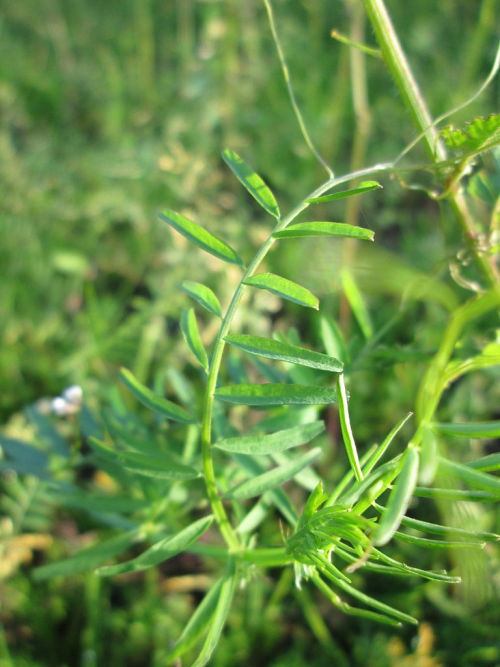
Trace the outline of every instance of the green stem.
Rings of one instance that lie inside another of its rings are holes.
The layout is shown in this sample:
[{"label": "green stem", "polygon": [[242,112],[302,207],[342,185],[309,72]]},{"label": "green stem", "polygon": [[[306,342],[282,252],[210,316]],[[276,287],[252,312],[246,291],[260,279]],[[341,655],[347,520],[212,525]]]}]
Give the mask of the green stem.
[{"label": "green stem", "polygon": [[[364,0],[364,5],[381,49],[384,60],[399,90],[403,101],[411,116],[415,126],[424,139],[425,146],[433,162],[437,163],[447,160],[446,151],[435,128],[434,123],[402,48],[390,17],[382,0]],[[497,285],[497,272],[496,265],[488,260],[481,251],[478,235],[474,227],[474,222],[461,188],[459,184],[455,188],[451,189],[447,197],[456,216],[465,238],[465,242],[485,280],[491,286]],[[446,181],[444,173],[441,180]]]},{"label": "green stem", "polygon": [[500,306],[500,287],[489,291],[465,303],[453,313],[445,330],[439,349],[429,365],[417,393],[416,414],[418,429],[412,441],[415,445],[421,442],[425,426],[431,422],[442,394],[446,387],[445,376],[445,371],[459,337],[465,326],[471,321]]},{"label": "green stem", "polygon": [[308,205],[308,199],[320,196],[333,187],[360,177],[390,169],[390,165],[380,164],[369,168],[357,171],[339,178],[331,178],[305,197],[286,217],[278,221],[269,236],[258,250],[254,258],[243,274],[225,314],[215,341],[209,369],[201,423],[201,447],[203,471],[207,493],[213,513],[222,534],[229,548],[233,552],[241,550],[240,540],[230,522],[217,488],[216,479],[211,449],[212,441],[212,415],[215,392],[225,346],[225,337],[230,327],[243,293],[244,281],[253,275],[277,239],[272,236],[274,232],[282,230],[296,218]]}]

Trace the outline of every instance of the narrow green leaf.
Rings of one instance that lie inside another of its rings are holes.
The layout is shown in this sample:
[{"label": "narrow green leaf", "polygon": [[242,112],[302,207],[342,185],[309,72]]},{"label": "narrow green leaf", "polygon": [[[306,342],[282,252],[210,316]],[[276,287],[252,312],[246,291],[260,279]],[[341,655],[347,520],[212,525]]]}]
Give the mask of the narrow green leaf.
[{"label": "narrow green leaf", "polygon": [[68,558],[36,568],[33,574],[35,580],[40,581],[54,577],[63,576],[71,576],[81,572],[93,569],[100,565],[107,560],[116,556],[125,551],[133,542],[137,535],[137,531],[132,532],[105,540],[83,550]]},{"label": "narrow green leaf", "polygon": [[366,465],[363,469],[363,474],[366,475],[373,469],[376,464],[385,453],[395,437],[414,413],[410,412],[404,417],[394,426],[380,445],[376,449],[372,456],[368,460]]},{"label": "narrow green leaf", "polygon": [[338,192],[306,200],[309,203],[322,203],[344,198],[364,193],[373,190],[382,189],[382,185],[375,181],[366,181],[361,183],[356,187],[350,190]]},{"label": "narrow green leaf", "polygon": [[449,474],[457,478],[476,489],[500,494],[500,478],[494,476],[480,471],[463,464],[442,458],[439,458],[439,464],[440,470]]},{"label": "narrow green leaf", "polygon": [[261,406],[292,405],[321,405],[336,402],[338,396],[333,388],[292,384],[269,384],[244,384],[220,387],[215,393],[217,398],[224,401],[237,404]]},{"label": "narrow green leaf", "polygon": [[329,566],[331,564],[324,558],[324,564],[320,571],[340,588],[355,598],[367,605],[385,614],[387,614],[401,621],[414,624],[418,624],[417,619],[386,604],[378,600],[367,595],[343,580],[337,577]]},{"label": "narrow green leaf", "polygon": [[417,545],[426,548],[435,548],[439,549],[456,548],[484,548],[485,544],[484,542],[474,541],[462,541],[440,540],[425,538],[407,534],[396,531],[393,536],[397,540]]},{"label": "narrow green leaf", "polygon": [[344,444],[350,465],[357,481],[362,481],[364,476],[360,464],[356,446],[350,422],[348,407],[348,402],[343,373],[340,373],[337,378],[338,405],[339,417]]},{"label": "narrow green leaf", "polygon": [[[439,535],[445,535],[469,537],[473,537],[478,540],[485,541],[500,541],[500,535],[494,533],[482,531],[475,531],[432,523],[408,517],[404,517],[401,524],[421,531]],[[379,510],[383,509],[381,505],[373,504]]]},{"label": "narrow green leaf", "polygon": [[374,231],[357,226],[344,223],[316,221],[313,222],[304,222],[291,225],[284,229],[273,233],[273,238],[293,238],[323,236],[342,238],[354,238],[362,240],[374,241]]},{"label": "narrow green leaf", "polygon": [[159,217],[166,222],[181,234],[207,252],[223,260],[233,264],[242,265],[243,263],[235,251],[223,241],[213,235],[201,226],[170,209],[165,209],[159,213]]},{"label": "narrow green leaf", "polygon": [[345,267],[341,272],[341,280],[343,289],[352,311],[365,338],[370,339],[373,335],[373,327],[369,313],[362,295],[355,281],[351,271]]},{"label": "narrow green leaf", "polygon": [[179,463],[163,453],[160,453],[156,456],[144,453],[133,452],[122,450],[114,449],[98,439],[91,437],[89,440],[89,444],[100,453],[102,452],[106,455],[119,460],[125,469],[138,474],[159,479],[180,480],[188,480],[197,478],[201,475],[197,470],[184,464]]},{"label": "narrow green leaf", "polygon": [[174,421],[188,424],[197,423],[196,419],[190,415],[187,411],[168,400],[157,395],[138,381],[128,369],[122,368],[120,371],[120,379],[140,402],[148,408],[165,417]]},{"label": "narrow green leaf", "polygon": [[417,448],[410,444],[405,452],[401,472],[396,481],[390,494],[386,509],[383,513],[379,524],[373,539],[374,544],[378,546],[386,544],[398,528],[402,519],[406,512],[416,485],[417,481],[419,462],[419,453]]},{"label": "narrow green leaf", "polygon": [[194,646],[201,637],[206,633],[214,614],[217,602],[219,598],[222,585],[224,580],[221,577],[209,590],[191,617],[175,645],[167,655],[166,660],[167,663],[173,662]]},{"label": "narrow green leaf", "polygon": [[200,283],[192,281],[184,281],[182,284],[182,289],[201,305],[203,308],[219,317],[222,317],[222,311],[220,303],[214,292],[208,287]]},{"label": "narrow green leaf", "polygon": [[280,218],[280,213],[278,205],[272,192],[262,179],[248,164],[244,162],[242,158],[233,151],[229,149],[225,149],[222,154],[223,159],[236,177],[252,196],[269,214],[278,219]]},{"label": "narrow green leaf", "polygon": [[248,335],[229,335],[224,338],[227,342],[252,354],[259,355],[268,358],[287,362],[318,369],[337,373],[341,372],[343,367],[342,363],[336,359],[327,355],[286,343],[279,342],[275,340],[267,338]]},{"label": "narrow green leaf", "polygon": [[281,466],[272,469],[258,476],[244,482],[229,490],[226,494],[227,497],[241,499],[249,498],[263,494],[264,492],[275,488],[293,477],[304,468],[314,461],[321,453],[321,448],[315,448],[310,451]]},{"label": "narrow green leaf", "polygon": [[180,325],[183,336],[188,346],[195,357],[207,373],[208,371],[208,358],[202,342],[197,323],[195,313],[193,307],[187,310],[183,310],[180,321]]},{"label": "narrow green leaf", "polygon": [[309,290],[298,284],[275,274],[269,273],[261,273],[243,280],[244,284],[267,290],[268,291],[297,304],[319,310],[319,301]]},{"label": "narrow green leaf", "polygon": [[432,425],[437,431],[445,435],[470,438],[495,438],[500,437],[500,421],[481,422],[449,423],[436,423]]},{"label": "narrow green leaf", "polygon": [[96,570],[96,574],[103,576],[111,576],[119,574],[144,570],[157,565],[173,557],[184,550],[201,536],[209,527],[214,518],[210,515],[196,521],[173,536],[166,537],[155,544],[137,557],[131,560],[111,566],[102,567]]},{"label": "narrow green leaf", "polygon": [[427,498],[441,498],[449,500],[488,502],[495,502],[499,500],[499,496],[498,492],[491,492],[479,490],[457,489],[430,487],[421,487],[417,486],[415,489],[415,496]]},{"label": "narrow green leaf", "polygon": [[351,506],[359,501],[368,494],[370,497],[372,494],[372,488],[381,489],[387,488],[399,471],[401,467],[401,454],[393,459],[375,469],[361,481],[354,484],[351,489],[342,494],[338,500],[339,505]]},{"label": "narrow green leaf", "polygon": [[286,450],[307,443],[324,431],[324,423],[321,421],[316,421],[276,432],[268,435],[249,435],[221,440],[214,443],[214,447],[229,452],[253,455],[266,455]]},{"label": "narrow green leaf", "polygon": [[236,575],[234,561],[230,559],[227,569],[222,580],[220,591],[214,612],[211,619],[208,633],[200,653],[191,667],[204,667],[210,659],[218,643],[230,609],[236,586]]},{"label": "narrow green leaf", "polygon": [[489,471],[496,471],[500,470],[500,453],[494,453],[466,463],[467,466],[484,472]]}]

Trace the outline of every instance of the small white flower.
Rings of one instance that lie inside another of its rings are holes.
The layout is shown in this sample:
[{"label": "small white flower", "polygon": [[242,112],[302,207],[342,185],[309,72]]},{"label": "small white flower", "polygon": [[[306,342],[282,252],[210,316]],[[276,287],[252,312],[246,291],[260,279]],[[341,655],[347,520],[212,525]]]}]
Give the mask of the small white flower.
[{"label": "small white flower", "polygon": [[66,388],[62,394],[62,397],[66,402],[76,406],[80,406],[82,399],[83,394],[82,389],[79,385],[72,385]]},{"label": "small white flower", "polygon": [[52,412],[59,416],[65,416],[67,413],[67,409],[68,403],[61,397],[57,397],[51,400],[51,404]]}]

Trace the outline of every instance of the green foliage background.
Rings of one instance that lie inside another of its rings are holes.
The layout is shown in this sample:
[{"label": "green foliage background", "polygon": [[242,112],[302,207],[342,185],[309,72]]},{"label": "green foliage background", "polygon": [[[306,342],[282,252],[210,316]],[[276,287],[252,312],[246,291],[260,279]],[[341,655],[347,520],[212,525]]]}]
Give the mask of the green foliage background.
[{"label": "green foliage background", "polygon": [[[184,279],[205,281],[226,301],[231,290],[232,272],[186,246],[157,220],[156,211],[166,205],[202,222],[237,248],[249,248],[261,238],[267,222],[226,171],[219,152],[229,145],[265,175],[285,211],[322,180],[321,169],[307,151],[293,118],[261,2],[228,0],[122,1],[3,0],[0,27],[0,138],[1,234],[0,409],[6,436],[30,441],[38,427],[22,409],[43,397],[55,397],[69,384],[80,383],[94,409],[115,400],[117,367],[128,366],[141,381],[157,384],[181,371],[195,379],[177,324],[186,295],[177,289]],[[3,635],[0,641],[0,665],[161,665],[169,643],[178,636],[216,565],[209,559],[187,554],[160,569],[125,581],[101,581],[88,575],[37,583],[31,578],[32,566],[69,554],[104,531],[98,520],[81,510],[62,509],[32,481],[6,475],[4,489],[2,536],[38,535],[40,539],[20,553],[10,552],[0,589]],[[234,609],[214,664],[319,665],[474,665],[498,663],[498,596],[487,554],[460,564],[470,574],[461,588],[446,593],[421,583],[416,589],[405,582],[384,595],[425,619],[418,646],[414,628],[397,634],[335,613],[311,592],[295,590],[289,577],[255,577]],[[366,364],[359,362],[352,389],[351,411],[360,445],[380,438],[412,405],[422,366],[436,345],[457,290],[446,271],[459,235],[447,221],[450,213],[423,195],[388,179],[383,193],[363,200],[360,220],[377,230],[377,246],[357,253],[354,268],[376,331],[397,311],[406,288],[427,274],[439,277],[430,294],[414,299]],[[348,48],[330,38],[330,29],[349,32],[349,3],[275,1],[276,18],[299,101],[312,136],[339,175],[350,168],[355,121],[352,107]],[[494,1],[420,1],[416,3],[387,2],[433,113],[440,114],[472,94],[487,73],[494,56]],[[382,63],[373,58],[367,62],[372,129],[364,164],[393,159],[415,134]],[[341,245],[294,242],[282,245],[268,260],[268,269],[294,276],[320,296],[326,313],[338,315],[340,282],[333,268],[343,262]],[[455,389],[446,410],[471,419],[498,418],[499,393],[495,375],[469,376]],[[281,309],[264,298],[253,312],[243,312],[257,330],[268,334],[270,318],[282,326],[296,326],[305,340],[318,340],[312,319],[293,308]],[[499,85],[494,83],[481,98],[452,120],[456,123],[495,111]],[[71,420],[51,420],[75,447],[78,438]],[[329,462],[333,479],[340,475],[342,464],[333,451]],[[362,335],[354,321],[345,330],[347,338]],[[483,166],[494,174],[495,162],[490,155]],[[480,520],[493,526],[494,510]],[[365,581],[375,591],[383,582]],[[425,161],[418,148],[412,161]]]}]

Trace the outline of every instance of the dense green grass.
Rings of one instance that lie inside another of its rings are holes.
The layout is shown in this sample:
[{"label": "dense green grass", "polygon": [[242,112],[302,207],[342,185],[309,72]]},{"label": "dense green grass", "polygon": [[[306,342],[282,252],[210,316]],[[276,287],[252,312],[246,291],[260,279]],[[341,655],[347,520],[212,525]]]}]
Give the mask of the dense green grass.
[{"label": "dense green grass", "polygon": [[[0,136],[1,236],[0,409],[6,437],[29,441],[41,435],[22,409],[41,398],[57,396],[68,385],[79,382],[94,409],[116,403],[117,368],[125,364],[142,380],[160,386],[170,368],[197,380],[176,324],[186,296],[176,288],[187,278],[208,283],[227,302],[235,275],[178,240],[155,215],[166,205],[198,220],[236,246],[250,248],[261,240],[266,226],[259,211],[228,175],[219,153],[232,146],[263,173],[285,211],[324,178],[320,166],[310,157],[294,120],[261,3],[235,1],[121,2],[4,0],[0,31]],[[1,609],[0,666],[32,667],[50,665],[162,665],[169,644],[179,635],[193,607],[216,574],[217,562],[186,554],[147,575],[103,582],[90,575],[34,583],[31,568],[70,554],[108,531],[97,516],[56,506],[30,478],[4,475],[3,492],[1,535],[7,571],[0,585]],[[394,179],[385,178],[383,194],[362,200],[359,223],[377,229],[377,247],[359,250],[352,263],[376,332],[401,308],[400,315],[356,368],[350,408],[360,448],[381,438],[412,404],[424,364],[434,351],[449,315],[442,306],[464,298],[464,291],[449,278],[448,265],[461,243],[449,210]],[[417,632],[410,628],[398,634],[334,612],[311,590],[297,591],[288,577],[272,571],[252,579],[232,612],[214,665],[378,665],[422,664],[398,658],[397,635],[414,654]],[[339,175],[350,168],[357,124],[352,108],[348,47],[331,40],[330,29],[349,32],[349,12],[343,2],[274,2],[275,14],[298,98],[313,139]],[[433,113],[439,115],[474,92],[487,73],[495,53],[494,2],[421,2],[388,4]],[[488,549],[479,555],[446,557],[425,553],[419,567],[457,566],[466,577],[465,585],[447,592],[432,584],[384,589],[386,581],[357,573],[364,590],[423,618],[436,639],[422,651],[438,665],[497,664],[498,591],[491,582],[498,563]],[[267,259],[267,269],[297,278],[320,296],[325,313],[337,317],[349,342],[363,339],[361,329],[340,304],[341,283],[333,268],[346,260],[342,246],[313,241],[284,243]],[[369,58],[367,78],[371,125],[362,166],[394,158],[416,133],[381,62]],[[489,372],[467,376],[456,386],[441,414],[441,420],[498,418],[498,376]],[[280,328],[296,326],[304,340],[319,343],[318,319],[264,300],[241,316],[265,334],[272,319]],[[457,123],[495,111],[499,83],[493,84],[477,101],[452,119]],[[462,506],[443,509],[456,520],[478,522],[494,530],[494,509],[476,513]],[[50,418],[76,454],[82,436],[74,422]],[[411,286],[429,275],[437,277],[431,292],[402,301]],[[333,480],[342,475],[342,463],[331,442],[324,465]],[[24,555],[13,549],[21,535],[42,536]],[[345,203],[327,208],[332,219],[345,219]],[[80,469],[75,476],[84,489],[93,472]],[[405,545],[390,552],[415,558],[415,549]],[[426,156],[418,146],[407,163],[422,163]],[[490,154],[479,164],[493,173],[495,164]],[[332,413],[328,420],[333,443],[338,436]],[[453,443],[467,457],[469,444]],[[486,207],[477,203],[478,216],[486,219]],[[106,488],[104,479],[95,479],[96,488]]]}]

